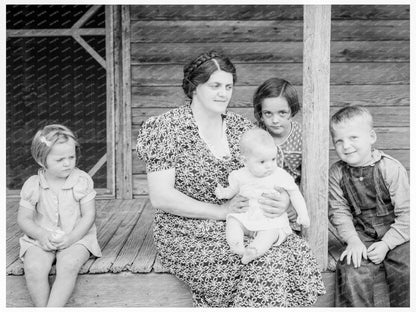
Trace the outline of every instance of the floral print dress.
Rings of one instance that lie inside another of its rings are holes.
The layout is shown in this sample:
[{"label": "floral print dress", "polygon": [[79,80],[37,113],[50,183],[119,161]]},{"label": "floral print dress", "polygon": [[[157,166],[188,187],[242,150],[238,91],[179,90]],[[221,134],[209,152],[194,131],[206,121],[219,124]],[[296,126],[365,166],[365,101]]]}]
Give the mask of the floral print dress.
[{"label": "floral print dress", "polygon": [[[225,235],[225,221],[189,218],[173,215],[157,209],[154,222],[154,239],[162,263],[173,274],[186,283],[192,292],[194,307],[272,307],[310,306],[316,302],[317,296],[326,293],[316,261],[306,241],[292,233],[281,246],[274,246],[263,256],[245,265],[241,263],[240,258],[230,251]],[[226,127],[226,134],[232,158],[220,159],[215,157],[201,138],[190,105],[185,105],[158,116],[152,117],[144,123],[138,134],[137,147],[138,156],[146,162],[147,171],[151,172],[175,168],[175,188],[188,196],[203,202],[220,204],[224,201],[216,198],[214,191],[217,184],[228,185],[227,177],[230,172],[243,167],[239,160],[239,139],[242,133],[251,128],[253,124],[245,118],[228,111],[223,117]]]}]

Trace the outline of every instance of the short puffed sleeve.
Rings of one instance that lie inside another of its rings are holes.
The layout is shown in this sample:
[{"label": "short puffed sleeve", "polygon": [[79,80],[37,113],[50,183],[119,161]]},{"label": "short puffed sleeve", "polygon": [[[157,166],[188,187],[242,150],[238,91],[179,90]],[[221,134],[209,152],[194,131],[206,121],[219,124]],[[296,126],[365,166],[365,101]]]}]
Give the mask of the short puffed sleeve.
[{"label": "short puffed sleeve", "polygon": [[169,169],[174,167],[177,153],[177,149],[176,138],[180,136],[181,125],[173,118],[169,112],[162,115],[149,118],[142,126],[139,130],[137,141],[136,149],[138,157],[146,163],[146,168],[147,172],[159,171]]},{"label": "short puffed sleeve", "polygon": [[20,201],[19,205],[28,209],[30,209],[34,210],[39,200],[39,191],[40,186],[39,177],[40,176],[34,175],[25,181],[20,193]]},{"label": "short puffed sleeve", "polygon": [[96,192],[94,189],[94,184],[92,178],[85,172],[80,170],[80,173],[77,181],[73,188],[73,192],[75,200],[80,202],[81,204],[89,201],[95,198],[96,194]]}]

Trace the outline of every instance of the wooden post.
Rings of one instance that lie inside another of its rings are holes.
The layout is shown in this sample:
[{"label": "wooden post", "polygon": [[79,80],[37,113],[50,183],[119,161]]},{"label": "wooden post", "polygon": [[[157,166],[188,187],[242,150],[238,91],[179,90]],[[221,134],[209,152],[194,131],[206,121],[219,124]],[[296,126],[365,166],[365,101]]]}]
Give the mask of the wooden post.
[{"label": "wooden post", "polygon": [[115,128],[116,182],[116,197],[123,199],[132,199],[132,158],[131,135],[131,90],[130,73],[131,69],[130,58],[130,11],[128,5],[123,5],[115,10],[115,20],[120,22],[116,27],[118,30],[115,39],[115,96],[115,106],[116,123]]},{"label": "wooden post", "polygon": [[328,261],[328,175],[329,153],[329,111],[330,103],[329,99],[330,91],[330,45],[331,23],[331,5],[304,5],[304,32],[303,69],[303,105],[302,110],[303,122],[303,149],[302,172],[302,188],[311,220],[311,226],[305,231],[305,235],[316,257],[321,270],[326,270]]}]

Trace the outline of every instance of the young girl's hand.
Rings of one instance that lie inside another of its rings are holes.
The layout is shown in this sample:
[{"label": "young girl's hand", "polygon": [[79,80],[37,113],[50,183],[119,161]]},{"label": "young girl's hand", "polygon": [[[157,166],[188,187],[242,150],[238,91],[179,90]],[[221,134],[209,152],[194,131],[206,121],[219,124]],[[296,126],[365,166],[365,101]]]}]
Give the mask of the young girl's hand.
[{"label": "young girl's hand", "polygon": [[384,260],[386,255],[389,250],[389,248],[385,242],[383,241],[373,243],[367,250],[368,258],[375,264],[379,264]]},{"label": "young girl's hand", "polygon": [[73,243],[68,234],[64,234],[59,237],[53,240],[53,244],[57,250],[65,249],[66,248],[72,245]]},{"label": "young girl's hand", "polygon": [[40,243],[41,248],[47,251],[56,250],[56,248],[52,242],[53,237],[52,236],[52,232],[47,230],[43,230],[39,238],[38,239],[39,245]]}]

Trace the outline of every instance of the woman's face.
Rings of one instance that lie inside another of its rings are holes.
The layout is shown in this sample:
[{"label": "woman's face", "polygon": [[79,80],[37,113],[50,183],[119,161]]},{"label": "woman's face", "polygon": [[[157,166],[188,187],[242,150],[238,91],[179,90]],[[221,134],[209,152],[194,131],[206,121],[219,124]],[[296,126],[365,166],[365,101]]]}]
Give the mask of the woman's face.
[{"label": "woman's face", "polygon": [[192,103],[199,106],[208,112],[225,113],[227,107],[230,101],[232,95],[233,87],[233,75],[230,73],[221,70],[217,70],[211,75],[209,80],[205,83],[201,84],[197,86],[193,96]]},{"label": "woman's face", "polygon": [[282,138],[286,136],[290,133],[291,127],[291,111],[287,101],[285,98],[280,96],[280,97],[265,98],[262,103],[261,118],[263,122],[267,129],[273,137],[277,137]]}]

